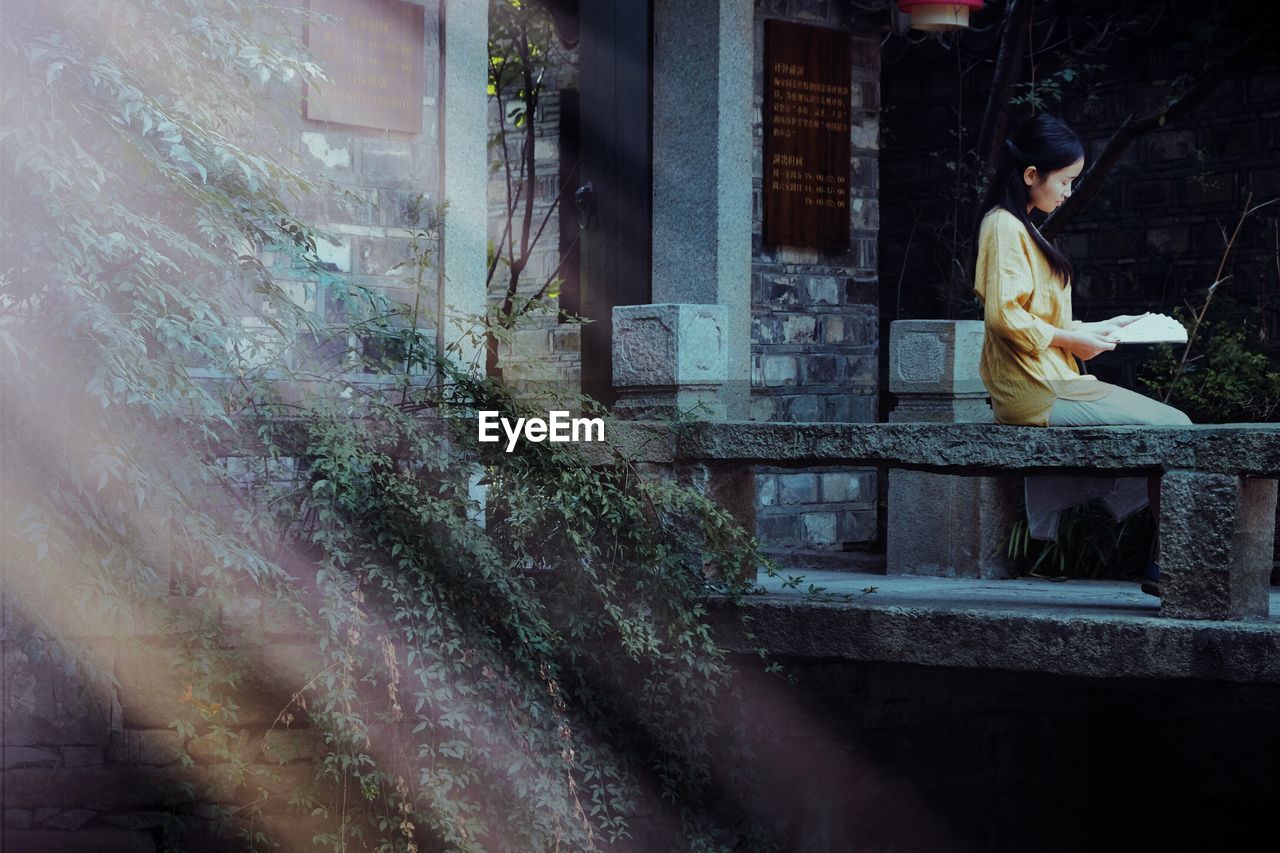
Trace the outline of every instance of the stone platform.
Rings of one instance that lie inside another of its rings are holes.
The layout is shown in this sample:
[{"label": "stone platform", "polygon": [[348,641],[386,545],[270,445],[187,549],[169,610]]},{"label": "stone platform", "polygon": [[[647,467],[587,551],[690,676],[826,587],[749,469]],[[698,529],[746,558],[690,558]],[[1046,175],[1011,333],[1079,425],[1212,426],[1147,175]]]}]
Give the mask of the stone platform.
[{"label": "stone platform", "polygon": [[[1141,593],[1136,582],[1020,579],[994,580],[815,571],[805,572],[798,590],[784,587],[785,576],[758,579],[762,592],[745,600],[758,641],[749,640],[727,606],[715,610],[717,637],[730,651],[748,653],[762,643],[773,655],[1005,670],[1103,678],[1163,678],[1280,684],[1280,615],[1280,589],[1271,589],[1271,617],[1236,621],[1170,619],[1158,615],[1159,599]],[[806,593],[811,583],[826,590],[818,597]]]}]

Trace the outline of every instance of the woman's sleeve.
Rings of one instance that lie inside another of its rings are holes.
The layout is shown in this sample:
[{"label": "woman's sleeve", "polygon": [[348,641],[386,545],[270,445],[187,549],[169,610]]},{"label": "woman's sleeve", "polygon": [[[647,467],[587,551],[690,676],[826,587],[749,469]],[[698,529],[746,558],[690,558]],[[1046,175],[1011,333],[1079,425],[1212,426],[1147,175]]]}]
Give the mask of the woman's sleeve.
[{"label": "woman's sleeve", "polygon": [[1017,348],[1030,354],[1041,352],[1050,346],[1056,329],[1043,319],[1030,313],[1024,306],[1029,301],[1033,291],[1030,265],[1017,236],[1008,229],[995,226],[989,234],[985,248],[987,256],[985,265],[986,275],[984,302],[984,318],[987,329],[1012,343]]}]

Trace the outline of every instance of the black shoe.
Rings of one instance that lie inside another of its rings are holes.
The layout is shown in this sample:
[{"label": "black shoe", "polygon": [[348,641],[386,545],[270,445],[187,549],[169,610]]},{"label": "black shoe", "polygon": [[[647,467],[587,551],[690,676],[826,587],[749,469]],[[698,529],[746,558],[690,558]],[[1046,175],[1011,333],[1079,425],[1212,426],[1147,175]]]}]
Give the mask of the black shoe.
[{"label": "black shoe", "polygon": [[1160,567],[1157,562],[1151,561],[1146,570],[1140,588],[1142,592],[1157,597],[1161,596],[1159,577],[1160,579]]}]

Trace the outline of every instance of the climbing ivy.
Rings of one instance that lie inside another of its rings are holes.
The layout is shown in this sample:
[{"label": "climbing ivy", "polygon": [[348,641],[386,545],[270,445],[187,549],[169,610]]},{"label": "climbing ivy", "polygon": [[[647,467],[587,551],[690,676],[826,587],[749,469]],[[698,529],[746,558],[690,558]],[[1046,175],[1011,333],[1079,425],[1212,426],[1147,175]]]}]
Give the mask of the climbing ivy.
[{"label": "climbing ivy", "polygon": [[[0,148],[5,193],[0,201],[0,352],[3,356],[5,591],[29,625],[28,640],[88,679],[115,680],[94,649],[71,638],[115,635],[140,614],[180,642],[172,651],[185,687],[175,728],[187,744],[205,743],[220,762],[217,779],[192,771],[188,798],[222,801],[219,822],[256,850],[305,834],[322,850],[602,850],[634,834],[638,810],[674,825],[684,847],[763,846],[746,818],[716,798],[729,769],[750,766],[719,711],[734,704],[729,665],[706,622],[709,597],[744,594],[740,570],[763,563],[753,540],[707,498],[608,452],[591,460],[565,445],[526,445],[513,452],[475,440],[477,410],[528,416],[530,404],[458,365],[458,351],[438,351],[423,304],[399,305],[342,277],[316,255],[317,234],[296,209],[349,202],[341,191],[290,169],[259,106],[322,74],[295,41],[306,11],[236,0],[21,0],[0,5],[0,60],[6,81]],[[307,785],[252,760],[243,743],[246,706],[277,697],[276,731],[306,723],[322,733],[323,750]],[[287,663],[237,639],[234,621],[256,605],[269,631],[307,638],[309,651]],[[410,231],[416,252],[405,281],[421,288],[441,215],[437,210]],[[184,845],[176,818],[165,835],[169,850]],[[275,822],[284,804],[307,821]]]}]

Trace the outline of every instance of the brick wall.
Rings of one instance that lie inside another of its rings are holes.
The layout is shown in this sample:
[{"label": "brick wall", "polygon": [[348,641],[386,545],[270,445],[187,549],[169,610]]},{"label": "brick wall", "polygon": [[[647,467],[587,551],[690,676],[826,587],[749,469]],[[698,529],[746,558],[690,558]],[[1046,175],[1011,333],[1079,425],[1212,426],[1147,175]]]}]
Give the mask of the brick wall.
[{"label": "brick wall", "polygon": [[[880,36],[849,19],[847,5],[829,1],[759,0],[756,4],[754,121],[752,315],[752,419],[764,421],[820,421],[873,422],[877,420],[879,331],[877,237],[879,229],[878,173]],[[781,19],[853,31],[850,245],[848,252],[836,253],[764,245],[762,237],[763,111],[764,20]],[[761,467],[758,474],[758,532],[767,550],[785,564],[841,564],[853,559],[843,551],[847,543],[864,543],[876,538],[876,478],[874,470],[824,469],[800,473]]]},{"label": "brick wall", "polygon": [[[321,258],[355,284],[379,291],[398,303],[413,305],[416,289],[411,268],[409,229],[413,227],[412,208],[420,193],[424,211],[431,211],[441,203],[440,94],[440,38],[439,0],[413,0],[425,8],[423,114],[422,130],[415,134],[303,119],[300,88],[291,92],[291,98],[273,104],[263,122],[281,127],[289,144],[288,161],[313,178],[333,182],[347,192],[343,201],[308,196],[300,202],[299,215],[317,226],[322,237],[316,243]],[[340,306],[326,303],[325,293],[308,286],[302,271],[289,268],[286,254],[272,258],[273,271],[281,285],[297,284],[297,292],[336,323],[344,316]],[[420,306],[426,312],[418,323],[424,331],[435,328],[437,278],[434,268],[426,274]]]}]

